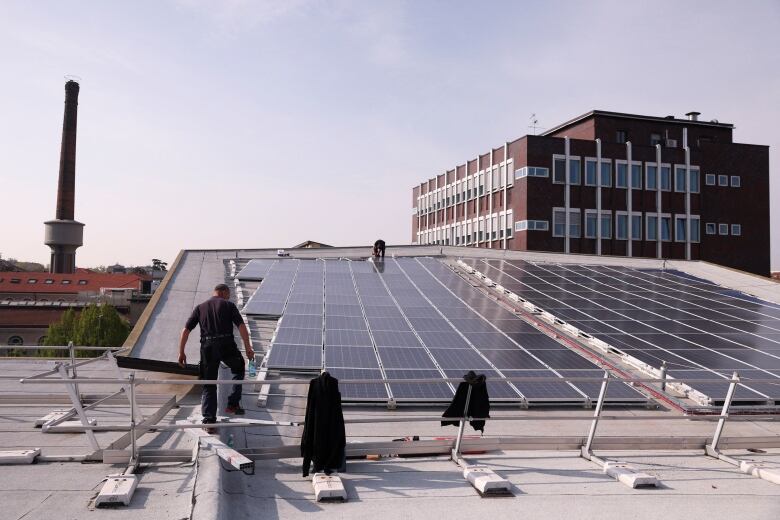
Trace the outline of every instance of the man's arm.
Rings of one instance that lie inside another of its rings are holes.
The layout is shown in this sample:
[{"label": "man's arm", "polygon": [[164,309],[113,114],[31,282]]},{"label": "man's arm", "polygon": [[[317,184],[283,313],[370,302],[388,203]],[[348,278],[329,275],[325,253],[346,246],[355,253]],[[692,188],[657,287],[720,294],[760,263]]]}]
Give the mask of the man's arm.
[{"label": "man's arm", "polygon": [[248,359],[254,359],[254,352],[251,346],[249,339],[249,335],[248,330],[246,324],[242,323],[238,328],[240,335],[244,345],[246,354]]},{"label": "man's arm", "polygon": [[184,367],[186,364],[186,359],[185,348],[190,332],[190,330],[185,327],[182,330],[180,338],[179,347],[179,353],[178,362],[180,366]]}]

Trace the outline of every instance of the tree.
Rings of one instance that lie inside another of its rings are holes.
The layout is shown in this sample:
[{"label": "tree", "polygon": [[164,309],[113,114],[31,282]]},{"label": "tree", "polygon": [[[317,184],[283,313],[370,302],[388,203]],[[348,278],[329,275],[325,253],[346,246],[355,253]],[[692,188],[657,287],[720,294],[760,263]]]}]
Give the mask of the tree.
[{"label": "tree", "polygon": [[167,267],[168,263],[164,262],[159,259],[152,259],[152,269],[154,270],[167,271]]},{"label": "tree", "polygon": [[[74,345],[85,346],[120,347],[128,336],[131,328],[128,322],[122,318],[113,306],[90,304],[77,315],[72,309],[68,309],[59,321],[50,325],[44,345],[67,345],[69,341],[73,341]],[[100,353],[79,352],[80,357],[99,354]]]}]

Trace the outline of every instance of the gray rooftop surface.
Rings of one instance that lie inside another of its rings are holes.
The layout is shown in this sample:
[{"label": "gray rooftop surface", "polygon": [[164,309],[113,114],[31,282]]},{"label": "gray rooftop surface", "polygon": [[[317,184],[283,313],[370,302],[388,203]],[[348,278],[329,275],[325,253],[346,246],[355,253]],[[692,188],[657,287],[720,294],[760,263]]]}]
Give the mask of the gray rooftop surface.
[{"label": "gray rooftop surface", "polygon": [[[544,518],[777,518],[780,513],[780,486],[739,472],[735,467],[704,455],[701,449],[606,451],[610,441],[618,437],[640,439],[667,437],[686,439],[711,437],[715,426],[712,422],[661,419],[680,414],[670,409],[608,409],[609,416],[646,417],[645,421],[601,421],[595,450],[598,454],[629,462],[662,480],[660,489],[629,489],[606,475],[597,465],[580,457],[575,449],[501,450],[467,456],[468,461],[484,463],[513,484],[514,498],[481,498],[463,478],[461,469],[444,455],[415,458],[383,457],[376,461],[350,460],[343,478],[350,499],[345,503],[315,503],[311,483],[301,475],[300,458],[258,459],[254,476],[228,470],[211,449],[201,448],[194,463],[159,463],[142,466],[139,485],[130,507],[92,510],[90,503],[105,476],[123,471],[124,465],[43,461],[31,466],[0,466],[0,500],[3,519],[68,518],[200,519],[297,518],[307,513],[328,518],[515,517]],[[193,306],[209,296],[214,285],[226,281],[226,260],[273,257],[276,250],[232,250],[228,251],[183,251],[127,344],[134,356],[175,361],[178,335]],[[42,448],[44,457],[91,453],[85,434],[71,433],[45,434],[33,427],[34,420],[55,409],[68,408],[62,385],[21,385],[17,379],[48,369],[52,362],[0,359],[0,443],[5,449]],[[532,420],[488,422],[484,436],[490,440],[515,436],[550,439],[551,446],[567,437],[585,437],[592,409],[521,409],[496,407],[492,416],[525,416]],[[652,260],[514,253],[447,247],[388,247],[388,254],[424,256],[442,253],[453,259],[462,256],[659,267],[662,263]],[[244,402],[249,418],[289,421],[302,420],[305,404],[303,385],[273,385],[266,407],[257,407],[257,387],[247,387]],[[347,424],[348,443],[391,440],[416,434],[425,439],[456,435],[456,427],[443,428],[436,422]],[[667,262],[667,266],[780,303],[779,286],[752,276],[700,262]],[[185,385],[148,388],[143,413],[150,414],[167,398],[177,394],[180,406],[167,413],[161,423],[170,424],[199,412],[199,390]],[[232,430],[237,449],[257,450],[278,445],[297,446],[302,428],[271,426]],[[724,440],[780,436],[780,423],[757,420],[727,423]],[[346,419],[441,414],[441,408],[344,407]],[[151,432],[140,438],[140,446],[191,449],[195,440],[188,433]],[[120,400],[89,413],[101,424],[128,424],[128,405]],[[356,257],[368,254],[368,248],[338,248],[291,251],[295,257]],[[726,452],[745,460],[762,460],[770,467],[780,469],[780,448],[769,448],[761,453],[730,449]],[[100,361],[78,370],[81,377],[114,377],[108,363]],[[108,394],[112,385],[81,385],[82,394]],[[115,431],[96,434],[102,447],[123,435]],[[197,361],[197,332],[188,347],[189,359]],[[582,421],[550,420],[550,416],[581,417]],[[33,393],[39,396],[38,404],[29,404]],[[138,372],[138,378],[161,376]],[[226,441],[229,433],[223,429],[220,435]]]}]

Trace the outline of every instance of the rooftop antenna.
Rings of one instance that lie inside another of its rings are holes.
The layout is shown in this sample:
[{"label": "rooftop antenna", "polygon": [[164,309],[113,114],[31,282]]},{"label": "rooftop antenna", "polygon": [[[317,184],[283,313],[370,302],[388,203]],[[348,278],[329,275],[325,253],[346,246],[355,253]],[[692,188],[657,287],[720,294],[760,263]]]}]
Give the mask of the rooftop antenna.
[{"label": "rooftop antenna", "polygon": [[536,135],[536,133],[538,126],[538,120],[535,113],[532,113],[530,117],[531,126],[530,124],[528,128],[531,128],[533,132],[533,135]]}]

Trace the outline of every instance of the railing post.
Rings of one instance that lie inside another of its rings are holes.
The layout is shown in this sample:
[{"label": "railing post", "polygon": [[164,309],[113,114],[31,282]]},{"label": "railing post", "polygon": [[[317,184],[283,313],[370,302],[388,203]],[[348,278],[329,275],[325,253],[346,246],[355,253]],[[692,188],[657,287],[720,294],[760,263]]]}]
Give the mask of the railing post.
[{"label": "railing post", "polygon": [[460,421],[459,428],[454,450],[453,451],[453,458],[456,463],[461,454],[461,447],[462,437],[464,432],[465,426],[465,421],[468,416],[468,413],[472,389],[472,385],[470,383],[467,391],[466,401],[463,413],[463,416]]},{"label": "railing post", "polygon": [[[68,348],[71,367],[70,369],[72,373],[73,378],[77,378],[77,371],[75,365],[75,358],[74,345],[73,341],[68,341]],[[78,383],[73,386],[75,387],[76,395],[81,399]]]},{"label": "railing post", "polygon": [[130,414],[131,418],[130,425],[131,449],[131,464],[137,463],[136,427],[135,406],[135,376],[134,372],[131,372],[128,377],[129,381],[130,405]]},{"label": "railing post", "polygon": [[732,377],[723,406],[713,439],[711,446],[712,451],[717,452],[718,446],[725,424],[729,411],[730,405],[733,399],[734,394],[739,381],[738,373],[735,371],[732,375]]},{"label": "railing post", "polygon": [[662,379],[662,381],[660,387],[662,392],[666,392],[666,383],[667,373],[668,367],[666,361],[662,361],[662,363],[660,369],[660,379]]},{"label": "railing post", "polygon": [[599,419],[604,403],[609,380],[609,372],[605,371],[601,385],[598,399],[593,418],[586,443],[583,450],[587,454],[591,453],[593,443]]}]

